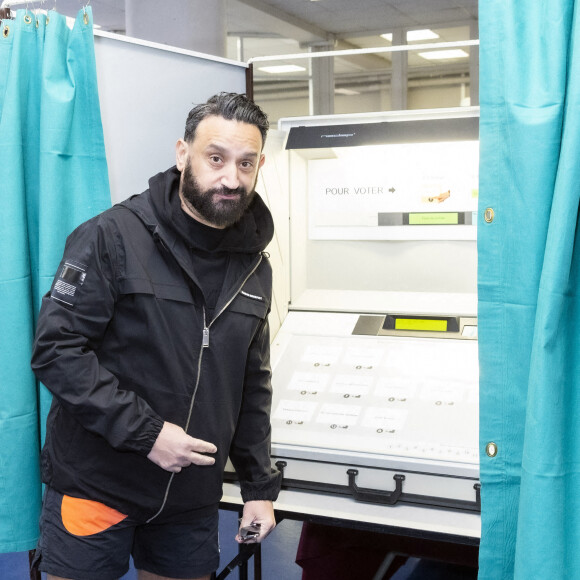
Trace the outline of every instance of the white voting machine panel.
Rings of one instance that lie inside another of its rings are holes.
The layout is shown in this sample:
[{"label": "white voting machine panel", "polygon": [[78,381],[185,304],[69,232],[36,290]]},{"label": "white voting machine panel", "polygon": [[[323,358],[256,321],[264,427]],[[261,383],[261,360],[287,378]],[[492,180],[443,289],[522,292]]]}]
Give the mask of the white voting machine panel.
[{"label": "white voting machine panel", "polygon": [[272,345],[273,388],[272,427],[272,445],[273,463],[284,472],[284,487],[351,495],[358,500],[383,504],[410,503],[474,511],[479,511],[478,424],[478,363],[475,319],[457,316],[363,315],[348,313],[290,312]]}]

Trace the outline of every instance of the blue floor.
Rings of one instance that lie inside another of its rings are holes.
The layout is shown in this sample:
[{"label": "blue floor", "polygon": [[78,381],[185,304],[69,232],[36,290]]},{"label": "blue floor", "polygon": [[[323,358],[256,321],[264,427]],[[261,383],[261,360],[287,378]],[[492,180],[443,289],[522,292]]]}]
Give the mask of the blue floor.
[{"label": "blue floor", "polygon": [[[276,528],[264,543],[262,553],[262,580],[301,580],[303,570],[295,563],[295,559],[302,526],[300,522],[285,519]],[[450,566],[437,562],[409,558],[405,565],[390,580],[477,580],[477,573],[473,570],[454,566]],[[237,528],[238,514],[234,512],[220,511],[220,538],[221,558],[220,571],[237,555],[238,545],[233,539]],[[28,553],[16,553],[14,554],[0,554],[0,580],[28,580]],[[135,571],[132,567],[121,580],[136,580],[137,576]],[[235,570],[227,579],[238,580],[238,574]],[[253,578],[253,564],[250,560],[249,578]]]}]

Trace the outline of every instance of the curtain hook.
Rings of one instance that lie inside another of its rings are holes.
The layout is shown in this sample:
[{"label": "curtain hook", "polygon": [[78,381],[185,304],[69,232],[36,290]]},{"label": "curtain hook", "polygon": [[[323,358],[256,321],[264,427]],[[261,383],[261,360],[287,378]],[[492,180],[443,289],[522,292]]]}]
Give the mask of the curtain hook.
[{"label": "curtain hook", "polygon": [[87,9],[90,3],[90,0],[88,0],[88,2],[84,5],[83,14],[83,20],[85,25],[88,25],[89,23],[89,17],[87,13]]},{"label": "curtain hook", "polygon": [[32,18],[29,13],[30,12],[34,13],[34,12],[30,10],[29,4],[30,4],[28,0],[26,3],[26,7],[25,14],[23,19],[26,24],[28,25],[32,23]]},{"label": "curtain hook", "polygon": [[[50,17],[49,14],[50,10],[46,10],[46,16],[45,25],[48,25],[50,21]],[[56,0],[54,2],[54,6],[52,10],[56,12]],[[41,3],[44,3],[45,0],[41,0]]]}]

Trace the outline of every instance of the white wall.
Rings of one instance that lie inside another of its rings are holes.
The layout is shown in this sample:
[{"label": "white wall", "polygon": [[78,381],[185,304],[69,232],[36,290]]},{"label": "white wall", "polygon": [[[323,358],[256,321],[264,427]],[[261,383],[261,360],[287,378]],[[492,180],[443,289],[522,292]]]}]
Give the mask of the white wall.
[{"label": "white wall", "polygon": [[459,85],[420,87],[410,87],[408,91],[408,109],[425,109],[451,107],[461,106],[464,96],[469,94],[469,82],[463,88]]},{"label": "white wall", "polygon": [[183,134],[186,117],[192,107],[220,91],[246,92],[246,66],[239,63],[117,35],[95,31],[95,53],[102,119],[112,201],[116,203],[146,189],[151,176],[175,164],[175,143]]}]

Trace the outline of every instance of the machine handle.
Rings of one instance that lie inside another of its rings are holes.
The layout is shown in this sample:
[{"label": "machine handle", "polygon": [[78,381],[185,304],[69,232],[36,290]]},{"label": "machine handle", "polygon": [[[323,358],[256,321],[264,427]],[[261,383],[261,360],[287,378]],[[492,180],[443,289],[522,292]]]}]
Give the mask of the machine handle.
[{"label": "machine handle", "polygon": [[377,503],[385,505],[394,505],[398,502],[403,491],[403,483],[405,476],[401,474],[395,474],[393,478],[395,481],[395,489],[392,491],[379,491],[361,488],[356,485],[356,477],[359,472],[355,469],[347,469],[348,479],[348,486],[354,498],[359,501]]},{"label": "machine handle", "polygon": [[394,475],[395,489],[389,492],[379,490],[360,488],[356,485],[356,477],[359,473],[357,469],[352,468],[347,470],[348,478],[348,485],[293,479],[287,479],[285,472],[287,461],[279,460],[275,464],[282,474],[282,489],[295,489],[326,493],[333,493],[350,496],[359,501],[368,502],[391,506],[400,503],[425,505],[431,507],[438,507],[446,509],[456,509],[477,512],[481,511],[480,494],[481,486],[479,482],[474,485],[475,501],[462,500],[453,498],[428,495],[419,495],[407,493],[403,493],[403,483],[405,476],[399,473]]}]

